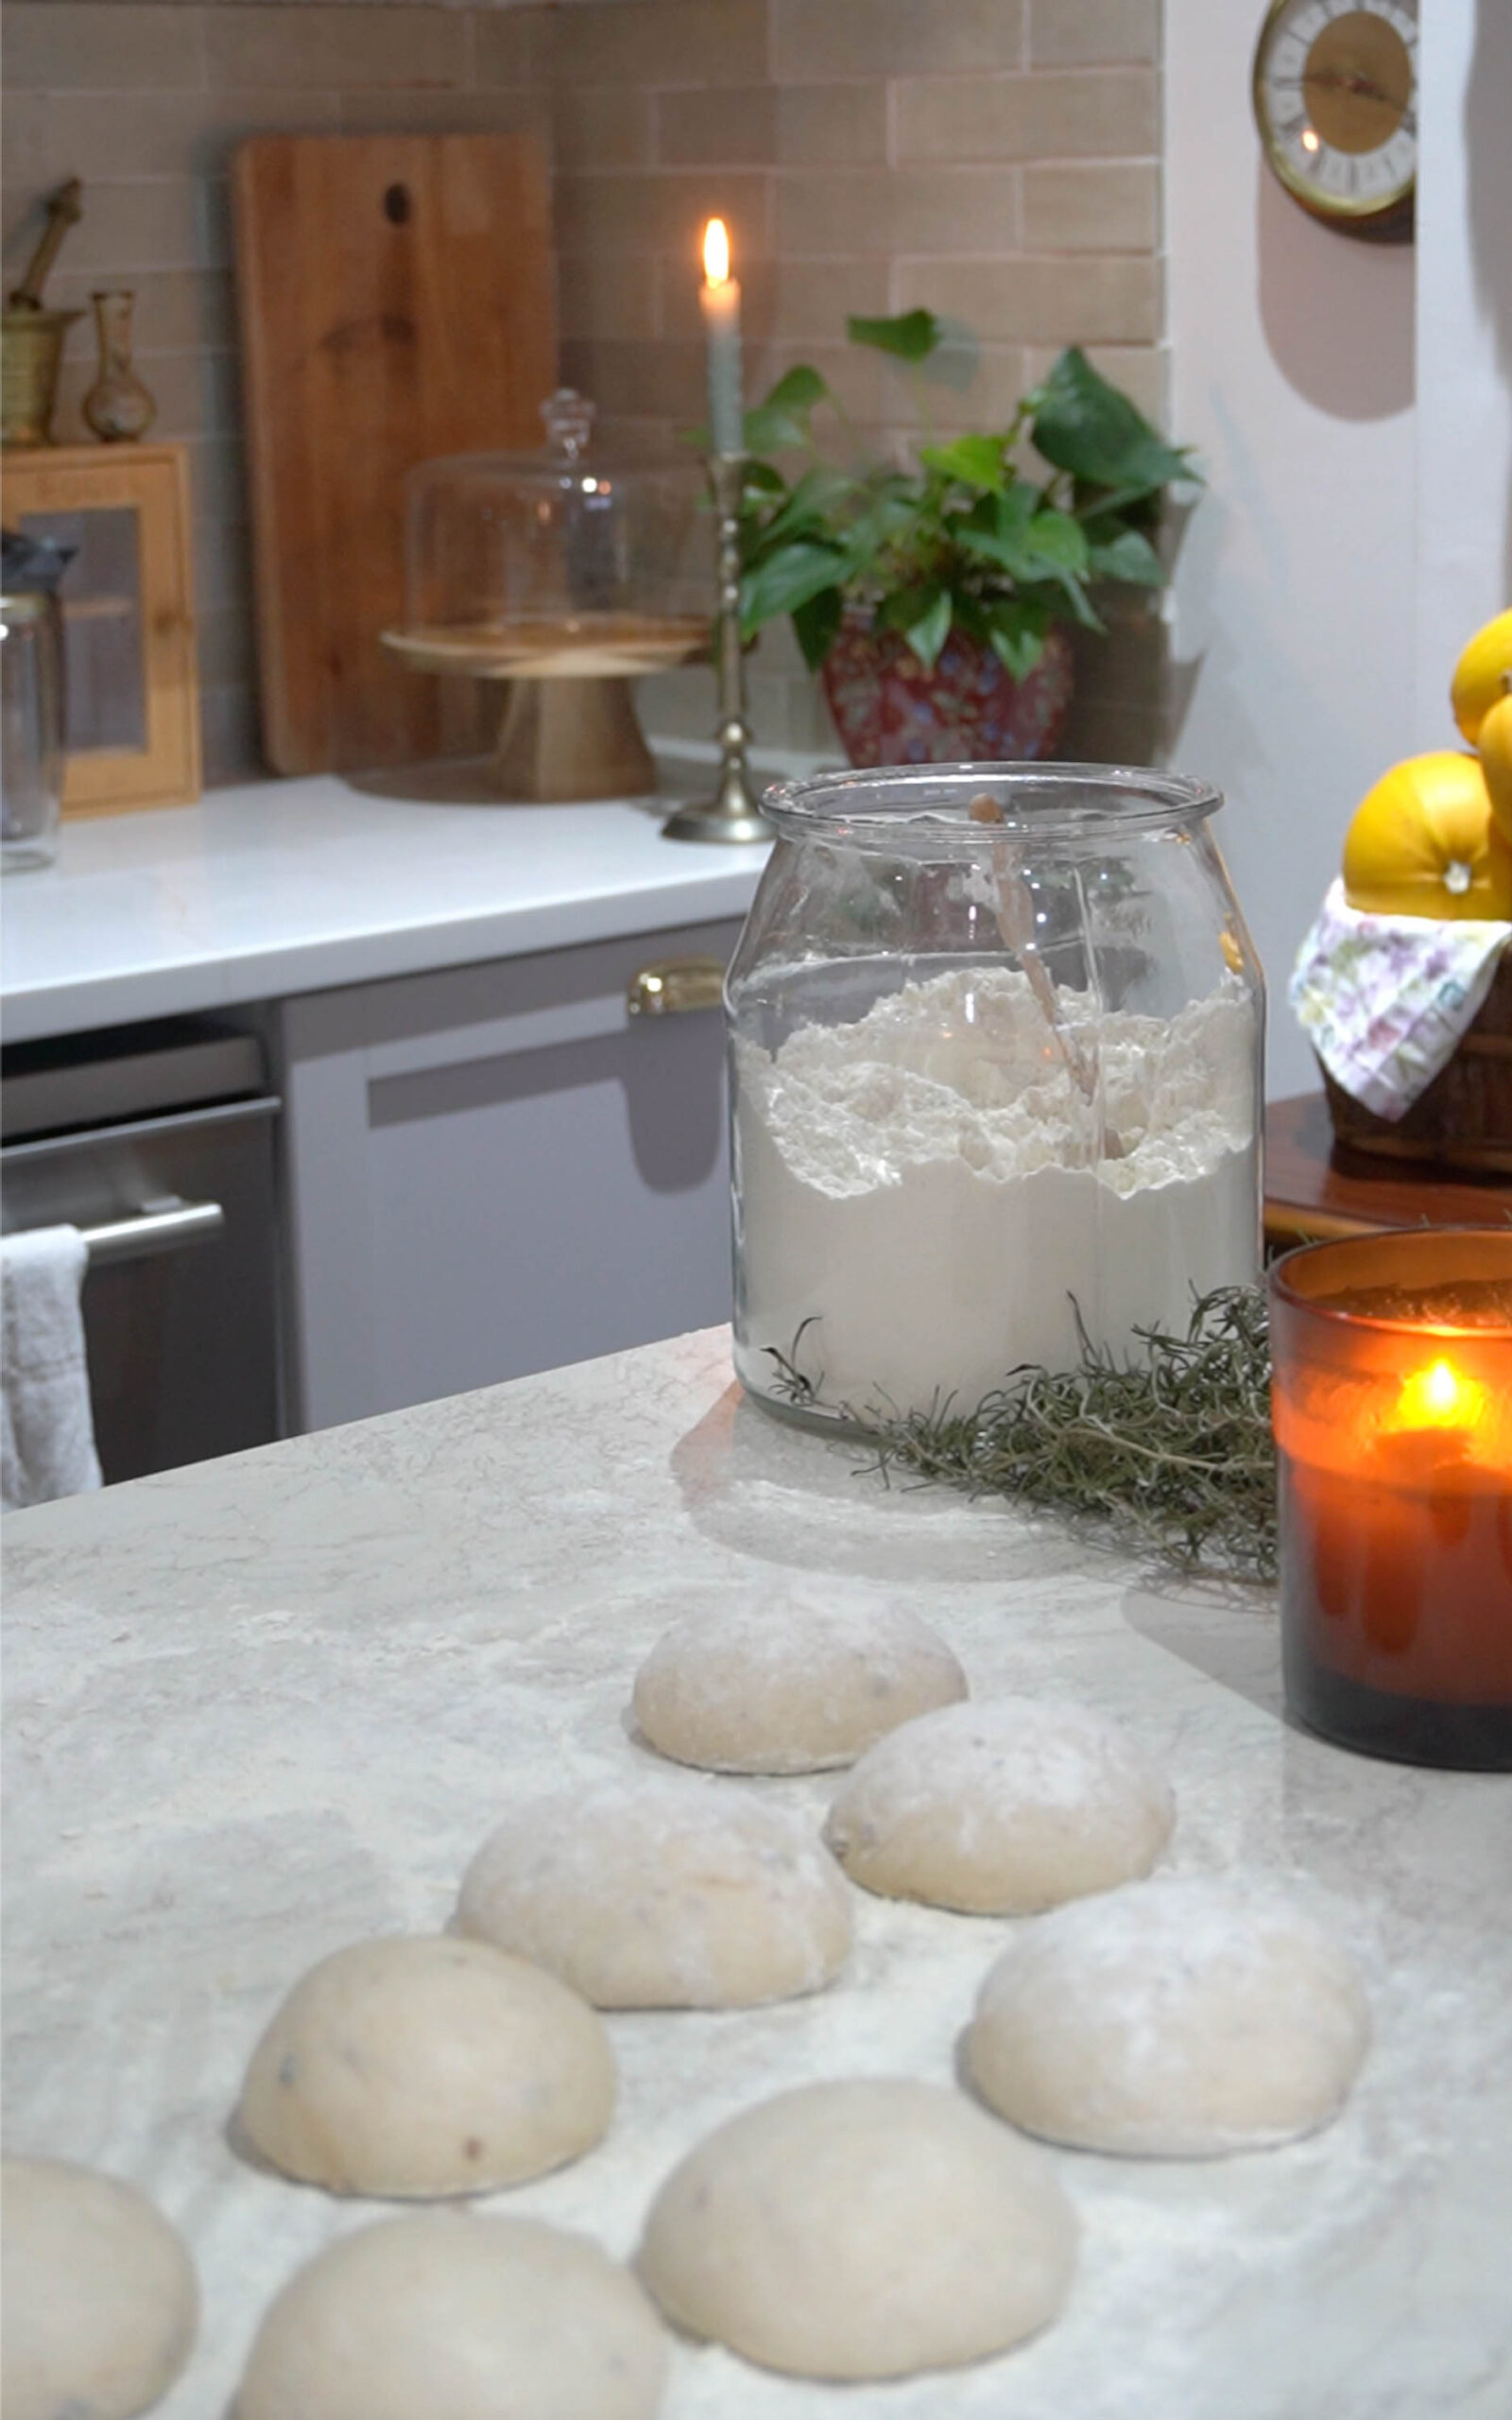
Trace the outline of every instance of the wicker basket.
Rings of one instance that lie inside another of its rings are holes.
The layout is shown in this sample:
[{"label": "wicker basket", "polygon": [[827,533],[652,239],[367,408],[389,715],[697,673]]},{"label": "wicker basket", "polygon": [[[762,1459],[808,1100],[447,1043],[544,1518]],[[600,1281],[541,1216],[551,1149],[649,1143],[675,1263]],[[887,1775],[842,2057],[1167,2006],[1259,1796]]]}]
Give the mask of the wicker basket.
[{"label": "wicker basket", "polygon": [[1357,1102],[1323,1069],[1323,1080],[1336,1139],[1353,1149],[1386,1158],[1434,1162],[1470,1169],[1512,1174],[1512,948],[1504,952],[1485,1002],[1448,1064],[1398,1121],[1384,1120]]}]

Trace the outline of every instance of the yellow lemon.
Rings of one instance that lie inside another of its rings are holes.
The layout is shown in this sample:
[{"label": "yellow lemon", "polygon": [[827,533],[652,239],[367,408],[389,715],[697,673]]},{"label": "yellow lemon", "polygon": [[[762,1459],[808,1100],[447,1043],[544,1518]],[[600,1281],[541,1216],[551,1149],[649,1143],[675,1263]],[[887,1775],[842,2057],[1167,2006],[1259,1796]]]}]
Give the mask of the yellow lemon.
[{"label": "yellow lemon", "polygon": [[1343,869],[1349,905],[1369,912],[1450,919],[1512,919],[1512,845],[1493,822],[1486,781],[1476,756],[1443,750],[1410,758],[1393,767],[1368,792],[1356,812],[1346,838]]},{"label": "yellow lemon", "polygon": [[1480,761],[1488,794],[1492,815],[1503,835],[1512,842],[1512,694],[1500,699],[1488,709],[1480,725],[1478,746]]},{"label": "yellow lemon", "polygon": [[1457,725],[1469,745],[1476,745],[1482,721],[1493,704],[1512,688],[1512,606],[1485,625],[1467,645],[1458,661],[1452,684],[1452,703]]}]

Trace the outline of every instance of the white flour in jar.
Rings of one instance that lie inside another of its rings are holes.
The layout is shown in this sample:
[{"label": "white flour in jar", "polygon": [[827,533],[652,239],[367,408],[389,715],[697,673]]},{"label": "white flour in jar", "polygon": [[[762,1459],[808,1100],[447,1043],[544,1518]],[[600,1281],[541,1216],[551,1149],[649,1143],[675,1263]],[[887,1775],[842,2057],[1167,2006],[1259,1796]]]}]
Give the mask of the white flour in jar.
[{"label": "white flour in jar", "polygon": [[1259,1259],[1253,1011],[1243,986],[1229,978],[1168,1020],[1125,1011],[1099,1012],[1062,992],[1062,1013],[1102,1082],[1096,1110],[1081,1097],[1026,977],[1008,967],[964,967],[890,994],[854,1024],[799,1026],[774,1055],[743,1039],[736,1046],[736,1141],[742,1210],[741,1369],[749,1383],[769,1392],[778,1365],[762,1357],[768,1346],[790,1357],[825,1405],[905,1411],[951,1395],[969,1409],[1022,1361],[1070,1368],[1079,1357],[1073,1296],[1091,1338],[1121,1351],[1147,1324],[1185,1331],[1194,1293],[1254,1278]]}]

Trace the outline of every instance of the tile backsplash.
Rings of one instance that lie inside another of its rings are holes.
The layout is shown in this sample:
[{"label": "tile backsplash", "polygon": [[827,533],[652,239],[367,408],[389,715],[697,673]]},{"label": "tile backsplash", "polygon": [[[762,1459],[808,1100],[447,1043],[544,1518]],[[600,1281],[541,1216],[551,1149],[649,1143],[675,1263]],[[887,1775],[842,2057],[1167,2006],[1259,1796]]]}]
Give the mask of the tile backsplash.
[{"label": "tile backsplash", "polygon": [[[908,396],[884,362],[843,344],[844,316],[927,305],[970,322],[982,346],[972,385],[936,397],[941,427],[990,424],[1065,342],[1077,340],[1154,415],[1162,410],[1159,0],[560,0],[559,6],[415,6],[408,0],[9,0],[5,13],[4,275],[13,283],[40,230],[43,200],[70,173],[85,179],[85,217],[66,240],[48,300],[78,307],[102,282],[136,287],[138,365],[161,407],[154,432],[191,446],[207,768],[215,780],[256,767],[255,676],[227,179],[234,145],[250,131],[535,130],[553,161],[562,375],[595,397],[606,427],[677,431],[703,416],[696,250],[703,218],[717,210],[732,225],[752,394],[797,358],[816,361],[870,438],[890,444],[909,426]],[[1109,641],[1086,646],[1068,752],[1146,761],[1160,747],[1162,631],[1157,615],[1124,608]],[[822,708],[787,639],[769,632],[752,668],[751,707],[759,736],[777,746],[828,745]],[[709,735],[713,716],[710,676],[695,671],[645,685],[647,727]],[[87,322],[71,337],[55,432],[73,440],[94,363]]]}]

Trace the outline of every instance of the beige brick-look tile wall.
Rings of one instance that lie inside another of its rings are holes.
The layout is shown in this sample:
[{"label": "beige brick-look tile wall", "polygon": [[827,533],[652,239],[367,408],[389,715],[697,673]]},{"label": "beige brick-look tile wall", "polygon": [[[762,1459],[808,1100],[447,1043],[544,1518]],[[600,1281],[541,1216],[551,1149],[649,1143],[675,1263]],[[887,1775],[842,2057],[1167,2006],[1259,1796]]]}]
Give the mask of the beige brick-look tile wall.
[{"label": "beige brick-look tile wall", "polygon": [[[798,358],[822,368],[867,437],[884,448],[899,443],[913,416],[908,389],[882,360],[844,345],[844,317],[926,305],[969,321],[982,344],[977,375],[962,394],[935,389],[932,410],[941,428],[999,422],[1064,342],[1078,340],[1153,413],[1160,413],[1159,0],[642,0],[632,7],[591,0],[548,19],[542,64],[553,92],[565,371],[616,417],[673,428],[702,417],[702,368],[696,247],[703,217],[716,208],[731,222],[742,285],[748,377],[753,392]],[[1072,751],[1144,760],[1160,748],[1160,623],[1142,603],[1119,608],[1111,640],[1084,645]],[[827,744],[827,723],[786,634],[769,634],[751,677],[753,718],[764,734],[794,745]],[[662,727],[708,731],[707,684],[687,673],[659,683],[651,714]]]},{"label": "beige brick-look tile wall", "polygon": [[[87,178],[87,215],[60,257],[51,299],[78,305],[102,280],[137,287],[139,366],[160,400],[159,431],[192,443],[208,764],[222,779],[255,763],[254,676],[226,182],[232,147],[246,131],[537,128],[553,153],[563,374],[593,395],[610,428],[688,426],[704,409],[696,249],[704,217],[718,210],[734,233],[752,393],[798,358],[816,361],[877,445],[898,444],[913,417],[908,393],[884,362],[844,345],[844,316],[929,305],[970,322],[982,347],[971,388],[934,392],[938,426],[990,424],[1066,341],[1078,340],[1153,413],[1161,409],[1158,0],[567,0],[566,6],[414,6],[410,0],[319,0],[250,7],[234,0],[9,0],[5,18],[4,271],[12,278],[36,233],[41,198],[70,172]],[[1072,750],[1143,759],[1158,750],[1161,648],[1159,621],[1143,611],[1121,614],[1112,640],[1085,648]],[[827,744],[823,711],[785,633],[764,641],[751,679],[753,721],[772,744]],[[648,685],[642,706],[651,728],[709,733],[710,678],[694,672]],[[77,403],[92,375],[92,348],[81,325],[66,364],[58,435],[78,435]]]},{"label": "beige brick-look tile wall", "polygon": [[[156,0],[10,0],[4,12],[4,275],[10,284],[36,238],[43,197],[72,172],[85,179],[85,218],[70,233],[48,287],[49,302],[87,309],[90,289],[104,283],[136,288],[137,365],[160,404],[153,434],[189,440],[196,519],[195,548],[207,778],[231,779],[257,767],[255,670],[227,178],[235,143],[254,130],[315,132],[433,126],[549,131],[545,90],[535,80],[531,26],[503,18],[482,79],[474,12],[409,5],[167,5]],[[54,433],[66,441],[85,436],[77,406],[95,372],[92,331],[86,320],[71,333]]]}]

